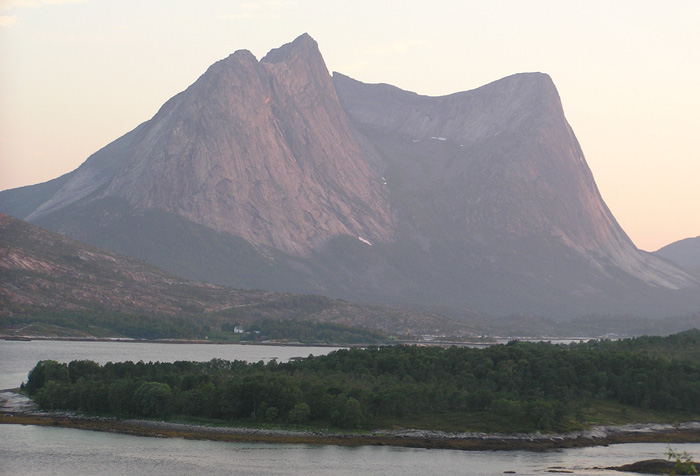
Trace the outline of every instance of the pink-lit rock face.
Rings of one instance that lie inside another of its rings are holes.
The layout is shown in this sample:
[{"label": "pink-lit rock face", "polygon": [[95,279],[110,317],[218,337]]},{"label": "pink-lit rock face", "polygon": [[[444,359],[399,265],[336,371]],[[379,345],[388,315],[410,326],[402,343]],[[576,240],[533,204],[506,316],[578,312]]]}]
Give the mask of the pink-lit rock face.
[{"label": "pink-lit rock face", "polygon": [[270,52],[260,63],[248,51],[239,51],[212,66],[200,79],[184,92],[170,100],[144,128],[128,161],[123,164],[105,192],[125,197],[134,207],[163,209],[203,225],[240,236],[257,245],[265,245],[298,255],[304,255],[330,238],[342,234],[364,236],[373,241],[388,242],[392,239],[393,219],[380,180],[371,174],[349,129],[339,104],[328,72],[314,40],[305,35],[293,42]]}]

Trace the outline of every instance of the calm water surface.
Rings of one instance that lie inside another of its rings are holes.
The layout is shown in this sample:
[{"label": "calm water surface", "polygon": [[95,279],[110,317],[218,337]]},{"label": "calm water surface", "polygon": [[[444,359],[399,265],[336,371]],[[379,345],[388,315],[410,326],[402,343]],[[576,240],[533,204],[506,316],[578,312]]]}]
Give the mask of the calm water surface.
[{"label": "calm water surface", "polygon": [[[520,451],[478,452],[370,447],[355,448],[331,446],[253,444],[212,442],[141,437],[59,428],[10,425],[0,425],[0,475],[28,475],[113,476],[122,475],[176,476],[209,475],[376,475],[401,476],[446,474],[451,475],[501,475],[506,471],[514,471],[520,475],[540,475],[552,470],[563,470],[586,475],[620,475],[625,474],[599,468],[663,456],[667,448],[665,444],[626,444],[601,447],[551,451],[540,453]],[[700,444],[677,444],[674,449],[699,455]]]},{"label": "calm water surface", "polygon": [[[537,475],[556,470],[588,475],[619,475],[624,474],[600,468],[653,458],[664,458],[668,447],[663,444],[628,444],[589,448],[549,451],[540,453],[520,451],[478,452],[370,447],[355,448],[328,446],[228,443],[142,437],[59,428],[12,425],[0,425],[0,475],[68,475],[72,476],[93,475],[115,476],[120,475],[176,476],[181,475],[376,475],[399,476],[450,474],[455,475],[502,475],[506,470],[521,475]],[[215,357],[229,360],[266,361],[276,358],[284,362],[291,358],[326,354],[335,348],[303,347],[134,343],[116,342],[0,341],[0,389],[17,387],[40,359],[52,359],[63,362],[79,359],[90,359],[101,363],[132,360],[172,362],[178,360],[207,361]],[[700,444],[675,444],[673,450],[689,452],[697,462],[700,457]]]}]

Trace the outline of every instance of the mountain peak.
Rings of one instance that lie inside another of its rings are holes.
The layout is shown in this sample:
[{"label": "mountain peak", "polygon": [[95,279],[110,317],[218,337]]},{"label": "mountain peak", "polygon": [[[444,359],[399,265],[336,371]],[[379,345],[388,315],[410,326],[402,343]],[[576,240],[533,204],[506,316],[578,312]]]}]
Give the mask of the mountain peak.
[{"label": "mountain peak", "polygon": [[292,254],[304,256],[337,235],[365,236],[375,242],[391,241],[392,221],[381,182],[372,175],[347,124],[316,42],[309,35],[302,35],[294,41],[270,52],[260,63],[248,50],[240,50],[213,65],[195,84],[173,99],[173,107],[165,107],[148,123],[128,159],[111,181],[104,195],[118,195],[140,210],[156,209],[164,210],[202,225],[239,236],[257,245],[269,246]]},{"label": "mountain peak", "polygon": [[304,34],[293,41],[271,51],[260,61],[260,65],[266,69],[276,80],[272,87],[276,90],[283,90],[285,94],[295,95],[300,94],[308,94],[315,95],[321,93],[337,103],[337,97],[327,67],[316,42],[308,34]]},{"label": "mountain peak", "polygon": [[304,54],[309,55],[315,55],[320,57],[320,53],[317,42],[312,37],[306,33],[304,33],[293,41],[282,46],[271,50],[268,53],[261,61],[264,63],[275,63],[287,61],[294,56],[299,56]]},{"label": "mountain peak", "polygon": [[237,50],[222,61],[227,62],[237,61],[238,62],[248,62],[250,61],[257,62],[257,58],[253,54],[253,53],[246,49]]}]

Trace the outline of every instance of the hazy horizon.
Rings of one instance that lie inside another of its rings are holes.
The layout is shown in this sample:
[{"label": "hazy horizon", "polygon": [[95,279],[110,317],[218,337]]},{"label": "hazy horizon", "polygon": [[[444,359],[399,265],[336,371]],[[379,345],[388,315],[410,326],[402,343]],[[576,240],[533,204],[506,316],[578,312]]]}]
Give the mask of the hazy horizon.
[{"label": "hazy horizon", "polygon": [[700,45],[700,2],[593,1],[575,5],[552,0],[487,2],[436,1],[426,6],[410,2],[323,2],[319,0],[230,2],[207,0],[201,2],[40,0],[0,0],[0,99],[4,105],[0,114],[0,190],[43,182],[74,170],[91,154],[153,116],[164,102],[193,83],[213,63],[238,49],[248,49],[258,58],[307,31],[318,43],[330,72],[337,71],[364,82],[381,82],[426,95],[440,95],[473,89],[512,74],[537,70],[549,74],[557,86],[568,121],[575,132],[606,204],[638,247],[651,251],[677,240],[700,235],[700,186],[700,143],[694,138],[700,124],[696,111],[700,108],[700,63],[696,60]]}]

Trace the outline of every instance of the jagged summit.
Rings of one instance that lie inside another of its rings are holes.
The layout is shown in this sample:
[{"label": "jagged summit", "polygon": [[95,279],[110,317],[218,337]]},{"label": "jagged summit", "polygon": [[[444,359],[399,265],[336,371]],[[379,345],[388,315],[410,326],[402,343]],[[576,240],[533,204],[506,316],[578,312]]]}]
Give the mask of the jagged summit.
[{"label": "jagged summit", "polygon": [[92,155],[77,170],[48,183],[0,193],[1,210],[85,241],[139,257],[183,276],[240,287],[323,294],[364,301],[437,305],[501,314],[544,314],[558,317],[597,313],[673,314],[700,310],[700,283],[669,262],[636,249],[604,203],[573,131],[567,122],[556,87],[547,74],[521,72],[475,89],[439,97],[423,96],[384,84],[365,84],[336,72],[331,78],[316,42],[306,34],[258,59],[243,49],[212,65],[193,85],[167,101],[154,117]]},{"label": "jagged summit", "polygon": [[317,43],[307,32],[298,37],[292,42],[286,44],[278,48],[270,50],[267,54],[261,61],[267,63],[276,63],[284,61],[289,61],[291,56],[305,55],[311,55],[322,59],[319,48]]}]

